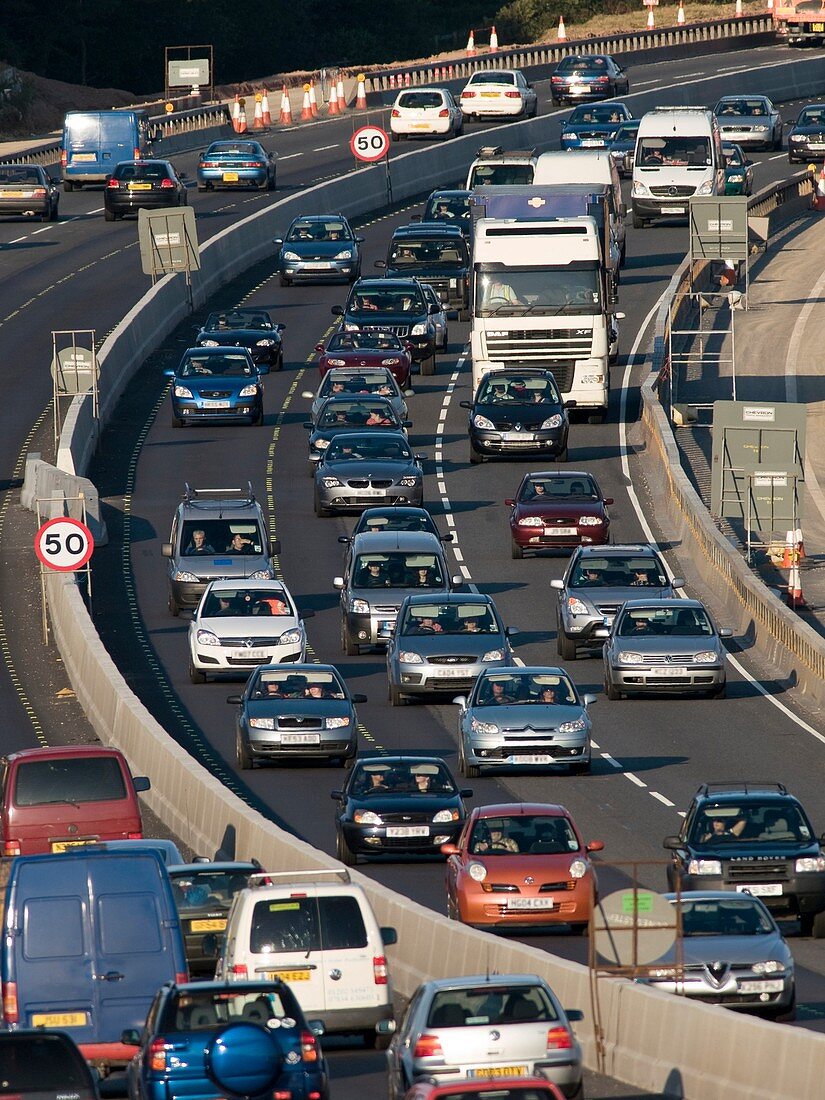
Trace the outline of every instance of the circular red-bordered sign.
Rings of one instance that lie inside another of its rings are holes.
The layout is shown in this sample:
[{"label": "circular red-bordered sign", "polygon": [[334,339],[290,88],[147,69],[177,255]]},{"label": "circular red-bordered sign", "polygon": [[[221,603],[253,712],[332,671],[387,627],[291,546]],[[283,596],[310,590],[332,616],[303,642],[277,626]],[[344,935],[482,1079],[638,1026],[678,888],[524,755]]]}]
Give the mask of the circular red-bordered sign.
[{"label": "circular red-bordered sign", "polygon": [[350,140],[350,149],[354,157],[365,162],[373,162],[384,158],[388,153],[390,141],[389,136],[381,127],[369,125],[360,128],[354,132]]},{"label": "circular red-bordered sign", "polygon": [[88,527],[79,521],[69,517],[58,517],[48,521],[42,525],[35,536],[34,547],[37,556],[41,563],[51,570],[60,571],[76,571],[82,568],[89,562],[94,550],[94,538]]}]

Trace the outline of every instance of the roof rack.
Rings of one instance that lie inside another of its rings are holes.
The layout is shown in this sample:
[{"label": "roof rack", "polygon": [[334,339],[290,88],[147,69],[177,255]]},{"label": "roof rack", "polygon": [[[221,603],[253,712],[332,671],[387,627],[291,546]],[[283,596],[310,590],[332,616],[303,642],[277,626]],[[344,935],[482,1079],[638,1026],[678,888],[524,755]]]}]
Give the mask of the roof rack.
[{"label": "roof rack", "polygon": [[654,107],[650,113],[654,112],[658,113],[671,112],[676,112],[680,113],[693,112],[706,114],[711,110],[707,106],[691,105],[684,106],[678,105],[665,105]]},{"label": "roof rack", "polygon": [[482,146],[477,151],[477,157],[501,155],[503,152],[503,147],[499,146]]},{"label": "roof rack", "polygon": [[[273,872],[261,872],[250,875],[248,880],[250,886],[272,885],[274,880],[279,879],[289,881],[298,881],[308,879],[312,881],[322,878],[333,878],[346,883],[350,883],[350,875],[347,869],[318,869],[314,870]],[[267,880],[262,882],[257,880]]]},{"label": "roof rack", "polygon": [[240,497],[249,502],[254,502],[256,498],[253,491],[251,482],[247,482],[246,489],[238,487],[226,488],[195,488],[185,483],[183,498],[186,503],[202,498],[219,498]]},{"label": "roof rack", "polygon": [[775,782],[731,781],[722,781],[702,784],[697,791],[697,795],[711,795],[717,793],[726,793],[732,791],[741,791],[748,794],[758,791],[767,791],[788,795],[787,789],[783,784]]}]

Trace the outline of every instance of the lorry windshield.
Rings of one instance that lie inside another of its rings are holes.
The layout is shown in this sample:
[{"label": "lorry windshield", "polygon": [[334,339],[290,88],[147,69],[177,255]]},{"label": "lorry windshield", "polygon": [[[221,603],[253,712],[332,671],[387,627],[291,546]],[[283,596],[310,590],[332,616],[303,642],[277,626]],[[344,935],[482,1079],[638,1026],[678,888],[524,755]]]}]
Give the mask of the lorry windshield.
[{"label": "lorry windshield", "polygon": [[518,316],[526,314],[551,315],[569,313],[597,314],[601,312],[601,297],[598,269],[549,268],[537,266],[522,268],[509,267],[495,272],[476,271],[475,288],[475,311],[478,316]]},{"label": "lorry windshield", "polygon": [[644,168],[666,166],[707,167],[711,165],[711,151],[709,138],[705,136],[682,136],[669,138],[665,137],[651,137],[641,139],[635,159],[636,165]]}]

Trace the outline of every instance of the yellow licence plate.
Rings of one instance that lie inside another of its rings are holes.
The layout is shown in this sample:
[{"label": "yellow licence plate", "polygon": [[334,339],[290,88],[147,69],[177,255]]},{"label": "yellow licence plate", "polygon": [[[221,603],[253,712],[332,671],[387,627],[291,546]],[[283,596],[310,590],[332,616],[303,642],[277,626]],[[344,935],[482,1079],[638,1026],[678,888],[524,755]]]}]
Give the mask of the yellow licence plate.
[{"label": "yellow licence plate", "polygon": [[227,923],[227,919],[203,919],[199,920],[192,920],[190,928],[192,932],[211,932],[224,931]]},{"label": "yellow licence plate", "polygon": [[68,1027],[82,1027],[87,1025],[87,1012],[68,1012],[66,1013],[55,1013],[33,1014],[31,1021],[31,1027],[61,1028]]},{"label": "yellow licence plate", "polygon": [[71,848],[84,846],[96,843],[96,840],[65,840],[67,841],[51,842],[51,852],[58,853],[66,851]]},{"label": "yellow licence plate", "polygon": [[151,190],[152,186],[151,183],[131,182],[127,184],[129,190]]},{"label": "yellow licence plate", "polygon": [[280,980],[289,982],[309,980],[310,974],[309,970],[289,970],[285,971],[269,971],[265,974],[268,980]]},{"label": "yellow licence plate", "polygon": [[470,1070],[470,1076],[476,1078],[520,1077],[527,1075],[527,1066],[521,1065],[519,1066],[504,1066],[478,1067]]},{"label": "yellow licence plate", "polygon": [[223,172],[223,182],[239,182],[239,174],[236,172]]},{"label": "yellow licence plate", "polygon": [[825,32],[825,23],[813,23],[811,28],[813,33],[820,33]]},{"label": "yellow licence plate", "polygon": [[33,196],[31,191],[11,190],[2,190],[2,196],[8,198],[17,198],[21,199]]},{"label": "yellow licence plate", "polygon": [[498,98],[500,93],[496,92],[482,92],[481,95],[482,97],[493,98]]}]

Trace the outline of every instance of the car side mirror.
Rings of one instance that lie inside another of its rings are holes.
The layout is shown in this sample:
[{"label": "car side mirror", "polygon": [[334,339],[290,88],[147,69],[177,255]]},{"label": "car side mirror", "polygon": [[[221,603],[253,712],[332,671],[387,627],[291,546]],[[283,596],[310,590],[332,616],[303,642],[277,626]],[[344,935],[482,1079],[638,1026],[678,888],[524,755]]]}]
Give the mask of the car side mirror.
[{"label": "car side mirror", "polygon": [[315,425],[311,422],[304,422],[303,424],[303,428],[307,430],[313,430],[314,426]]},{"label": "car side mirror", "polygon": [[333,586],[337,589],[342,589],[344,586],[344,578],[339,576],[335,576],[333,580]]},{"label": "car side mirror", "polygon": [[354,239],[357,244],[365,243],[365,237],[363,236],[356,236]]},{"label": "car side mirror", "polygon": [[436,303],[430,303],[428,310],[429,315],[434,315],[440,312],[443,308],[440,304]]},{"label": "car side mirror", "polygon": [[130,1028],[122,1031],[120,1039],[122,1044],[130,1046],[140,1046],[140,1035],[137,1029]]},{"label": "car side mirror", "polygon": [[315,351],[322,354],[325,350],[325,345],[322,343],[317,343],[314,348]]},{"label": "car side mirror", "polygon": [[729,638],[733,636],[733,630],[730,628],[721,628],[719,631],[719,636],[722,638]]},{"label": "car side mirror", "polygon": [[380,269],[386,269],[387,265],[386,261],[382,260],[375,260],[374,263],[374,267]]},{"label": "car side mirror", "polygon": [[182,171],[178,171],[177,174],[179,179],[181,180],[185,180],[187,179],[187,175],[186,173]]},{"label": "car side mirror", "polygon": [[414,457],[415,461],[419,463],[423,463],[426,459],[427,456],[422,454],[415,454]]},{"label": "car side mirror", "polygon": [[161,553],[163,557],[170,558],[174,557],[173,551],[173,547],[171,543],[164,543],[161,547]]},{"label": "car side mirror", "polygon": [[406,388],[408,389],[403,390],[403,396],[406,397],[415,396],[415,390],[411,388]]},{"label": "car side mirror", "polygon": [[408,419],[401,422],[403,428],[411,428],[413,425],[413,421]]},{"label": "car side mirror", "polygon": [[511,498],[508,498],[503,501],[504,506],[514,507],[516,503],[515,500]]},{"label": "car side mirror", "polygon": [[575,1009],[564,1009],[568,1022],[573,1023],[584,1021],[584,1014],[581,1010]]},{"label": "car side mirror", "polygon": [[285,330],[287,326],[286,323],[282,323],[278,322],[275,327],[279,333],[281,333]]},{"label": "car side mirror", "polygon": [[282,246],[284,242],[283,238],[277,237],[273,239],[272,243],[278,247]]},{"label": "car side mirror", "polygon": [[336,305],[331,308],[331,314],[335,316],[343,316],[344,312],[344,308],[340,305]]},{"label": "car side mirror", "polygon": [[365,703],[368,701],[367,695],[362,693],[357,693],[351,695],[352,702],[356,704]]},{"label": "car side mirror", "polygon": [[239,694],[234,694],[226,697],[226,701],[228,704],[241,705],[242,703],[242,696]]},{"label": "car side mirror", "polygon": [[564,582],[563,579],[557,578],[553,578],[550,582],[550,587],[559,590],[563,590],[564,586]]},{"label": "car side mirror", "polygon": [[459,407],[469,410],[472,410],[473,406],[473,402],[465,400],[459,403]]},{"label": "car side mirror", "polygon": [[270,542],[270,556],[272,557],[280,555],[281,551],[281,545],[279,539],[271,539]]},{"label": "car side mirror", "polygon": [[451,582],[452,586],[457,587],[462,587],[465,583],[465,578],[461,575],[453,575],[451,578]]},{"label": "car side mirror", "polygon": [[452,543],[454,540],[454,535],[451,533],[447,533],[440,536],[440,541],[444,543]]},{"label": "car side mirror", "polygon": [[316,617],[315,616],[315,611],[312,609],[303,609],[299,610],[298,617],[301,621]]},{"label": "car side mirror", "polygon": [[511,626],[505,627],[505,636],[509,637],[513,637],[518,636],[520,632],[519,628]]},{"label": "car side mirror", "polygon": [[398,934],[396,928],[387,926],[380,928],[381,938],[384,946],[391,946],[398,943]]},{"label": "car side mirror", "polygon": [[217,958],[220,946],[218,936],[214,933],[209,933],[202,939],[201,948],[203,956],[209,958]]},{"label": "car side mirror", "polygon": [[379,1021],[376,1025],[376,1032],[380,1035],[391,1035],[395,1033],[397,1026],[395,1019],[385,1019]]},{"label": "car side mirror", "polygon": [[441,853],[448,856],[460,854],[460,849],[456,844],[446,843],[440,846]]},{"label": "car side mirror", "polygon": [[311,391],[301,391],[301,397],[308,400],[312,400],[315,398],[315,394]]},{"label": "car side mirror", "polygon": [[343,797],[343,790],[337,789],[330,792],[330,796],[333,800],[340,801]]},{"label": "car side mirror", "polygon": [[312,1035],[316,1038],[322,1037],[325,1033],[325,1026],[322,1020],[315,1019],[307,1021],[307,1026]]},{"label": "car side mirror", "polygon": [[674,576],[671,582],[671,586],[674,588],[681,588],[685,586],[685,579],[678,576]]},{"label": "car side mirror", "polygon": [[451,701],[463,709],[466,709],[467,703],[467,698],[464,696],[458,696]]},{"label": "car side mirror", "polygon": [[464,788],[459,790],[459,796],[463,799],[468,799],[473,797],[474,793],[473,789],[468,788]]},{"label": "car side mirror", "polygon": [[149,778],[145,776],[137,776],[133,778],[133,787],[136,793],[145,793],[151,789],[151,782]]},{"label": "car side mirror", "polygon": [[605,506],[613,505],[614,503],[614,498],[605,498],[603,502]]},{"label": "car side mirror", "polygon": [[588,852],[596,852],[604,850],[604,843],[600,840],[595,840],[586,844],[585,849]]},{"label": "car side mirror", "polygon": [[679,850],[684,846],[681,837],[672,835],[664,838],[663,843],[663,848],[670,850]]},{"label": "car side mirror", "polygon": [[164,369],[162,373],[163,377],[170,378],[174,378],[176,373],[174,369]]},{"label": "car side mirror", "polygon": [[588,693],[583,696],[583,700],[586,707],[597,702],[598,698],[595,694]]},{"label": "car side mirror", "polygon": [[343,535],[344,536],[338,536],[337,543],[348,545],[351,541],[351,537]]}]

